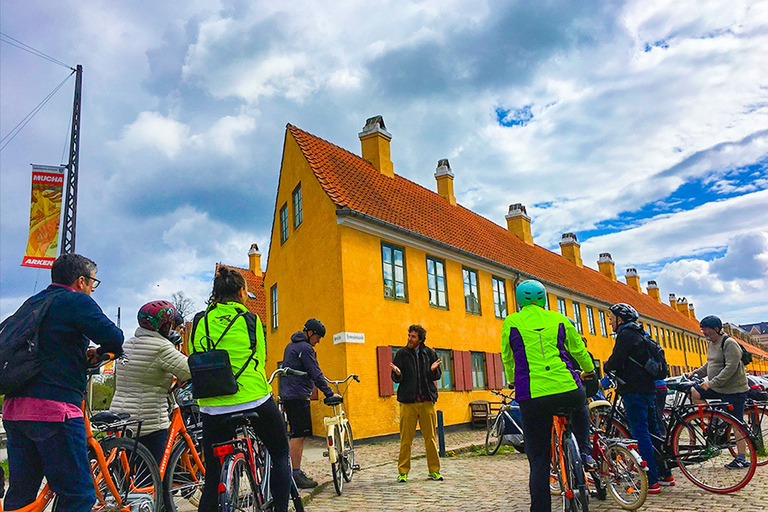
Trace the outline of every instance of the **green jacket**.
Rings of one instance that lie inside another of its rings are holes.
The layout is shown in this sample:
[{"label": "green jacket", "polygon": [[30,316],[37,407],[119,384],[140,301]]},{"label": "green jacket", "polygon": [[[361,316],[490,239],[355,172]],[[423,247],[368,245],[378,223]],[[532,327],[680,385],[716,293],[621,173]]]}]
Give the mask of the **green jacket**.
[{"label": "green jacket", "polygon": [[574,371],[568,358],[566,352],[570,353],[586,373],[594,370],[594,364],[586,349],[581,337],[568,318],[558,312],[547,310],[535,305],[527,305],[520,312],[507,315],[502,328],[501,353],[507,380],[514,378],[517,401],[525,400],[567,392],[578,388],[581,384],[578,372]]},{"label": "green jacket", "polygon": [[[207,310],[196,315],[189,344],[189,353],[206,350],[204,314],[208,316],[209,336],[218,349],[226,350],[229,354],[230,362],[234,373],[238,372],[250,357],[252,350],[252,342],[255,341],[255,354],[248,367],[238,378],[239,389],[237,393],[226,396],[198,399],[199,406],[221,406],[236,405],[260,399],[272,393],[272,389],[267,380],[265,371],[266,347],[262,323],[258,315],[248,312],[244,305],[236,302],[211,305]],[[219,339],[231,320],[240,312],[246,312],[245,316],[238,318],[223,338]]]}]

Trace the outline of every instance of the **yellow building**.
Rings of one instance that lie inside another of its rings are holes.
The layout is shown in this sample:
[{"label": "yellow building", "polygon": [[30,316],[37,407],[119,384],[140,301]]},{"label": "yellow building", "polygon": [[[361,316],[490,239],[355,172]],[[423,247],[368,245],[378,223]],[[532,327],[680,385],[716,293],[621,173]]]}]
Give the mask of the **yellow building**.
[{"label": "yellow building", "polygon": [[[447,160],[440,160],[435,173],[436,193],[394,173],[390,152],[390,136],[381,117],[370,118],[360,134],[362,158],[289,124],[286,131],[264,288],[267,304],[268,371],[276,367],[291,336],[310,316],[323,320],[329,332],[316,348],[321,367],[328,378],[340,379],[353,372],[360,376],[361,384],[352,383],[347,392],[347,411],[358,438],[398,433],[399,411],[389,371],[392,351],[405,345],[408,325],[418,323],[427,329],[427,345],[439,351],[444,371],[437,405],[444,413],[446,426],[470,422],[469,402],[479,399],[494,400],[489,389],[501,389],[504,381],[499,353],[502,320],[514,308],[514,284],[529,277],[539,279],[547,286],[549,306],[573,318],[589,342],[589,349],[600,364],[610,355],[612,347],[606,309],[615,302],[632,303],[642,315],[641,321],[662,344],[675,373],[701,365],[705,348],[691,304],[671,297],[669,305],[661,302],[657,286],[652,281],[644,294],[636,271],[627,269],[626,284],[618,281],[610,254],[601,255],[597,271],[583,265],[576,235],[566,232],[561,243],[562,255],[535,245],[524,205],[510,205],[506,229],[456,203],[453,188],[454,175]],[[332,411],[317,400],[312,406],[315,433],[322,432],[322,417]]]}]

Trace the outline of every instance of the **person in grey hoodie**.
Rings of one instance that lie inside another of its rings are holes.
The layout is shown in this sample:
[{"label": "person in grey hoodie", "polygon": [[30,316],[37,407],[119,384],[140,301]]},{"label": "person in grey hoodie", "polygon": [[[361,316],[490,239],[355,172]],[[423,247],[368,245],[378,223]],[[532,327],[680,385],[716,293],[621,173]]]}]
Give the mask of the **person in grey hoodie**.
[{"label": "person in grey hoodie", "polygon": [[[700,329],[709,342],[707,349],[707,362],[689,375],[700,377],[708,376],[708,381],[696,385],[691,390],[691,398],[693,402],[698,404],[705,403],[707,399],[719,399],[733,405],[732,414],[739,420],[743,419],[745,401],[749,387],[744,366],[741,360],[742,351],[737,341],[727,335],[722,329],[722,321],[716,316],[707,316],[700,321]],[[744,469],[749,467],[745,454],[745,447],[743,442],[737,442],[737,457],[725,467],[729,469]]]},{"label": "person in grey hoodie", "polygon": [[282,366],[308,373],[306,376],[282,376],[280,382],[280,397],[290,425],[290,455],[294,479],[299,488],[313,488],[318,484],[301,471],[301,462],[305,438],[312,435],[312,421],[310,407],[310,397],[315,386],[328,397],[336,395],[328,384],[319,366],[314,347],[326,333],[326,328],[318,319],[308,319],[302,331],[298,331],[291,336],[291,342],[286,346]]}]

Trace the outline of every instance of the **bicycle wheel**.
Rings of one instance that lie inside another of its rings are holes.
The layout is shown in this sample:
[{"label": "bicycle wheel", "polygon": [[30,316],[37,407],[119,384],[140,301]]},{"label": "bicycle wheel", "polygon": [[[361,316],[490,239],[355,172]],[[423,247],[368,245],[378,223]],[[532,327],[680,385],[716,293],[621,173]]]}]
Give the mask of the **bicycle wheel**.
[{"label": "bicycle wheel", "polygon": [[612,497],[617,504],[627,510],[634,510],[642,506],[646,499],[648,491],[648,480],[646,471],[638,465],[637,461],[628,449],[619,445],[612,445],[605,450],[601,470],[601,477],[605,482]]},{"label": "bicycle wheel", "polygon": [[[105,457],[108,472],[118,492],[123,507],[149,512],[160,511],[162,507],[162,484],[156,461],[147,448],[131,439],[114,437],[106,439],[100,444]],[[100,492],[101,496],[93,510],[110,510],[117,506],[117,501],[108,489],[104,476],[97,467],[94,473],[94,481]]]},{"label": "bicycle wheel", "polygon": [[499,413],[496,417],[493,422],[491,422],[487,430],[485,445],[485,451],[487,455],[491,456],[497,453],[503,441],[503,422],[502,413]]},{"label": "bicycle wheel", "polygon": [[350,482],[352,478],[354,469],[354,441],[350,424],[347,422],[343,426],[345,435],[342,448],[343,456],[341,460],[342,464],[343,476],[346,482]]},{"label": "bicycle wheel", "polygon": [[341,495],[343,491],[343,485],[344,481],[342,465],[343,456],[338,426],[335,426],[333,432],[333,446],[328,448],[334,450],[336,454],[336,463],[332,463],[331,465],[333,481],[337,495]]},{"label": "bicycle wheel", "polygon": [[204,462],[202,448],[196,442],[191,449],[182,437],[173,447],[169,459],[163,483],[165,497],[164,502],[166,510],[173,512],[187,508],[191,505],[194,509],[198,507],[205,479],[205,467],[196,463],[192,450],[196,451],[201,462]]},{"label": "bicycle wheel", "polygon": [[[686,416],[675,428],[672,439],[672,446],[676,461],[684,475],[696,485],[708,491],[723,494],[733,492],[742,488],[751,480],[756,468],[756,456],[753,443],[746,431],[732,416],[713,410],[706,410],[702,413],[693,412]],[[731,450],[735,447],[744,453],[748,467],[743,469],[731,469],[724,467],[732,461]]]},{"label": "bicycle wheel", "polygon": [[243,453],[239,452],[226,457],[221,472],[221,481],[219,487],[219,510],[223,512],[248,511],[258,511],[258,488],[255,483],[247,461]]},{"label": "bicycle wheel", "polygon": [[569,488],[572,492],[572,497],[566,496],[566,511],[573,512],[588,512],[588,493],[585,476],[575,437],[571,434],[570,436],[564,439],[565,446],[564,455],[563,453],[566,466],[566,476],[568,480]]},{"label": "bicycle wheel", "polygon": [[753,439],[755,447],[755,451],[757,458],[757,465],[762,466],[768,464],[768,410],[765,406],[759,405],[755,405],[745,410],[745,414],[749,431]]}]

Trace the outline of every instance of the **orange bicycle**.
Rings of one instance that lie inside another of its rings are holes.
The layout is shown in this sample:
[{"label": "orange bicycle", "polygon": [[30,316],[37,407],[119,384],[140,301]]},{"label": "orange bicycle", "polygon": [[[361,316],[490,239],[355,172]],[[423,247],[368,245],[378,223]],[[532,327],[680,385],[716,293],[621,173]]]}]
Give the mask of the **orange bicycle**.
[{"label": "orange bicycle", "polygon": [[580,454],[575,436],[572,431],[569,418],[572,411],[564,410],[559,412],[553,417],[550,480],[550,489],[553,494],[560,494],[563,498],[563,511],[568,512],[588,512],[589,494]]},{"label": "orange bicycle", "polygon": [[[87,397],[81,407],[83,411],[89,460],[97,500],[93,507],[93,511],[154,512],[162,509],[162,485],[156,463],[150,452],[135,439],[124,436],[129,429],[135,428],[137,438],[142,420],[138,419],[123,419],[111,413],[94,415],[91,422],[86,406]],[[14,512],[42,512],[52,503],[55,510],[55,494],[46,483],[32,503]],[[105,358],[96,366],[88,371],[89,379],[99,373],[99,368],[114,356],[105,354]]]},{"label": "orange bicycle", "polygon": [[188,502],[195,508],[198,507],[205,479],[205,470],[202,449],[200,443],[202,432],[202,427],[196,402],[192,397],[191,382],[172,390],[173,395],[178,407],[174,408],[170,425],[164,454],[159,467],[164,489],[164,500],[166,511],[175,512]]}]

